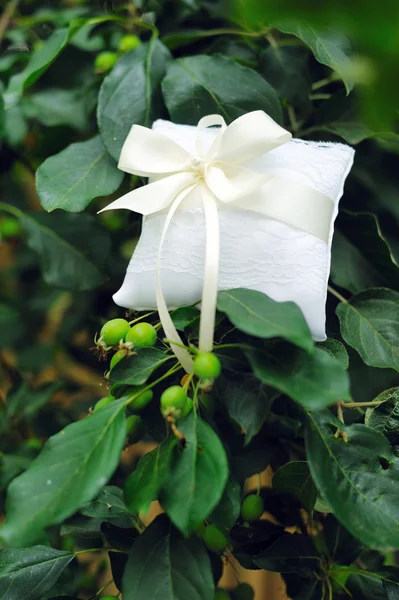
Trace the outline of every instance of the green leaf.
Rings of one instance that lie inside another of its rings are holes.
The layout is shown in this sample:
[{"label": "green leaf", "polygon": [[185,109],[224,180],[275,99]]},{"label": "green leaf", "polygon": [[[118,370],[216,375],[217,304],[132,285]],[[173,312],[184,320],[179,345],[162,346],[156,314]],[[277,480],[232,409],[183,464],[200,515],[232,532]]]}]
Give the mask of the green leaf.
[{"label": "green leaf", "polygon": [[72,144],[58,154],[47,159],[39,168],[36,175],[36,187],[42,206],[50,212],[58,208],[71,212],[79,212],[85,209],[92,199],[101,196],[107,196],[118,189],[125,175],[118,168],[105,149],[100,136],[96,136],[89,141]]},{"label": "green leaf", "polygon": [[294,22],[290,22],[283,20],[279,22],[274,21],[268,25],[276,28],[285,33],[294,35],[303,41],[312,51],[317,61],[335,71],[345,84],[348,95],[354,86],[354,81],[352,75],[353,70],[349,50],[349,40],[336,29],[330,29],[326,27],[318,27],[308,22],[299,20]]},{"label": "green leaf", "polygon": [[120,400],[84,419],[70,425],[49,439],[38,458],[33,462],[25,473],[13,480],[8,489],[6,507],[6,522],[0,528],[0,540],[11,546],[29,545],[39,538],[45,528],[61,522],[98,494],[117,466],[125,440],[124,400]]},{"label": "green leaf", "polygon": [[286,464],[279,468],[274,475],[272,481],[273,488],[283,492],[288,492],[298,499],[310,514],[317,500],[317,490],[311,477],[308,465],[306,461],[294,461]]},{"label": "green leaf", "polygon": [[87,128],[89,115],[87,99],[88,90],[81,90],[54,88],[49,88],[37,92],[29,96],[23,100],[22,107],[24,117],[37,119],[42,124],[49,127],[53,127],[65,125],[83,131]]},{"label": "green leaf", "polygon": [[299,308],[294,302],[278,302],[273,300],[259,291],[238,288],[232,290],[219,292],[217,304],[218,310],[226,314],[230,321],[239,329],[247,334],[266,339],[278,337],[285,338],[300,347],[310,352],[314,349],[314,344],[309,329]]},{"label": "green leaf", "polygon": [[219,503],[208,518],[209,521],[218,527],[223,530],[230,530],[235,524],[240,514],[241,504],[241,486],[234,479],[229,479]]},{"label": "green leaf", "polygon": [[378,288],[362,291],[346,302],[341,302],[338,306],[336,311],[340,321],[341,333],[346,343],[357,350],[366,365],[383,368],[393,368],[399,371],[399,293],[390,289]]},{"label": "green leaf", "polygon": [[84,515],[94,518],[101,518],[106,519],[127,516],[131,516],[125,504],[123,497],[123,490],[115,486],[106,486],[96,498],[82,507],[79,512]]},{"label": "green leaf", "polygon": [[254,558],[255,564],[261,568],[268,571],[283,573],[295,573],[307,577],[312,577],[314,571],[319,571],[321,564],[321,560],[310,538],[303,535],[295,534],[285,534],[277,539],[269,548]]},{"label": "green leaf", "polygon": [[0,303],[0,329],[1,333],[0,338],[0,348],[4,348],[11,347],[20,340],[24,332],[24,326],[22,316],[15,307],[8,305],[4,303]]},{"label": "green leaf", "polygon": [[7,413],[9,417],[21,416],[23,415],[28,418],[35,414],[41,407],[48,403],[54,393],[62,387],[62,382],[50,382],[30,391],[30,389],[24,381],[18,388],[10,393],[7,399]]},{"label": "green leaf", "polygon": [[154,119],[158,116],[161,103],[160,83],[165,73],[166,66],[171,57],[168,50],[160,41],[153,38],[150,42],[143,44],[120,58],[110,74],[104,80],[99,95],[97,116],[100,132],[105,146],[114,159],[118,160],[122,146],[133,124],[137,124],[150,127]]},{"label": "green leaf", "polygon": [[381,393],[375,400],[376,402],[380,401],[382,403],[374,408],[367,408],[365,418],[365,424],[370,427],[380,432],[388,437],[395,436],[399,433],[399,387],[395,387]]},{"label": "green leaf", "polygon": [[177,441],[176,437],[170,437],[153,450],[142,457],[133,473],[128,478],[125,485],[124,495],[130,511],[135,514],[141,512],[146,513],[148,510],[152,501],[157,499],[160,490],[170,475],[171,466],[173,451]]},{"label": "green leaf", "polygon": [[74,554],[54,549],[50,547],[37,545],[30,548],[3,550],[0,554],[0,598],[7,600],[36,600],[41,597],[55,584],[62,572],[74,558]]},{"label": "green leaf", "polygon": [[4,111],[4,101],[2,93],[0,91],[0,143],[1,143],[4,137],[4,122],[5,118]]},{"label": "green leaf", "polygon": [[68,289],[81,291],[92,289],[99,286],[104,280],[100,269],[104,264],[110,248],[110,240],[108,234],[95,218],[88,215],[76,215],[60,212],[54,214],[38,213],[20,213],[20,222],[27,235],[27,245],[39,255],[44,280],[50,285]]},{"label": "green leaf", "polygon": [[[306,448],[309,465],[313,480],[335,515],[348,530],[368,547],[382,551],[399,548],[399,507],[397,501],[397,490],[399,479],[399,459],[394,453],[386,437],[371,428],[359,424],[345,426],[330,413],[310,414],[306,434]],[[335,436],[335,429],[332,424],[344,431],[345,438]]]},{"label": "green leaf", "polygon": [[214,586],[210,560],[204,546],[196,535],[186,539],[170,524],[165,516],[161,515],[155,519],[135,543],[130,553],[123,580],[123,600],[146,600],[158,598],[164,600],[188,599],[193,600],[210,600],[214,593]]},{"label": "green leaf", "polygon": [[337,360],[323,350],[317,347],[311,356],[304,351],[280,342],[271,348],[262,350],[250,349],[246,350],[247,357],[256,376],[263,382],[286,394],[304,407],[313,410],[319,410],[340,400],[349,398],[349,382],[347,373]]},{"label": "green leaf", "polygon": [[136,386],[144,384],[155,370],[173,357],[166,355],[160,350],[156,348],[143,348],[135,355],[126,358],[118,363],[112,370],[110,374],[110,382],[111,386],[117,384],[136,385]]},{"label": "green leaf", "polygon": [[179,59],[172,62],[162,83],[162,88],[165,102],[172,120],[178,123],[196,124],[203,116],[214,113],[221,114],[228,123],[247,112],[255,110],[263,110],[279,123],[282,123],[282,112],[278,97],[274,89],[257,73],[253,70],[238,64],[233,59],[220,55],[199,55]]},{"label": "green leaf", "polygon": [[81,25],[78,21],[73,20],[68,28],[56,29],[37,51],[33,53],[28,63],[22,72],[12,76],[10,80],[5,94],[6,106],[7,109],[17,104],[24,90],[33,85],[55,60],[68,43],[71,37]]},{"label": "green leaf", "polygon": [[184,331],[187,326],[191,324],[194,320],[198,318],[201,312],[195,307],[188,306],[179,308],[171,312],[171,316],[173,323],[177,330]]},{"label": "green leaf", "polygon": [[332,257],[331,278],[334,283],[343,288],[355,293],[371,287],[388,287],[399,290],[399,269],[396,264],[390,248],[380,229],[377,218],[374,214],[362,213],[355,214],[346,212],[340,213],[337,223],[332,249]]},{"label": "green leaf", "polygon": [[343,343],[336,339],[332,338],[329,338],[323,342],[317,344],[317,347],[322,349],[327,352],[332,356],[340,363],[343,368],[347,369],[349,366],[349,356],[347,351]]},{"label": "green leaf", "polygon": [[311,89],[311,80],[308,65],[309,54],[306,49],[298,47],[271,45],[261,52],[259,60],[259,71],[263,74],[265,78],[274,88],[282,100],[287,101],[295,107],[303,111],[307,114],[311,109],[311,103],[309,97]]},{"label": "green leaf", "polygon": [[224,403],[230,416],[241,428],[245,434],[245,444],[248,444],[254,436],[258,433],[266,419],[270,411],[271,405],[276,394],[273,390],[269,389],[252,376],[246,375],[242,374],[235,376],[230,373],[228,378],[223,378],[219,384],[219,396]]},{"label": "green leaf", "polygon": [[179,431],[185,436],[186,440],[184,447],[181,451],[176,451],[170,474],[162,490],[161,503],[165,511],[177,527],[186,535],[208,517],[221,499],[228,477],[228,467],[226,455],[222,444],[219,438],[209,425],[196,416],[195,410],[179,424]]}]

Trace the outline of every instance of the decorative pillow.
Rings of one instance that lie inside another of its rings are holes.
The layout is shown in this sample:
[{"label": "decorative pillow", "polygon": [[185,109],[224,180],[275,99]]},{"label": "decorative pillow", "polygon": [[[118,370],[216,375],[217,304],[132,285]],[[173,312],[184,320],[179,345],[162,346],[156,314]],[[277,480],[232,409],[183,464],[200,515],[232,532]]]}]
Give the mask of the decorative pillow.
[{"label": "decorative pillow", "polygon": [[[227,205],[219,209],[220,240],[219,290],[242,287],[261,291],[277,301],[293,301],[299,306],[316,341],[325,340],[325,309],[334,221],[338,212],[338,204],[343,192],[344,183],[353,162],[354,150],[345,144],[307,141],[294,139],[250,162],[254,170],[273,174],[309,187],[328,196],[334,204],[327,243],[315,235],[283,222],[258,213]],[[160,266],[162,289],[167,305],[171,308],[197,303],[201,298],[203,282],[205,237],[204,209],[185,207],[174,214],[163,245]],[[143,217],[142,233],[127,270],[123,285],[113,298],[119,306],[139,310],[156,309],[155,284],[156,263],[161,234],[166,218],[167,210]],[[154,131],[173,140],[189,152],[195,154],[196,127],[159,120],[152,125]],[[209,148],[217,133],[217,129],[207,129],[201,133],[205,149]]]}]

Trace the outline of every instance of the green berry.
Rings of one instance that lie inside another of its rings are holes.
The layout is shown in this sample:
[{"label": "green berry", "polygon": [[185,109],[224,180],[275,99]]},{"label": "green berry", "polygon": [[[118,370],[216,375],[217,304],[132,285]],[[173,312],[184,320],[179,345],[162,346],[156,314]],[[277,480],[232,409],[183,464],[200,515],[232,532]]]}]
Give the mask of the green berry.
[{"label": "green berry", "polygon": [[94,407],[94,411],[97,411],[107,406],[112,403],[115,399],[113,396],[106,396],[98,401],[95,405]]},{"label": "green berry", "polygon": [[125,351],[123,350],[118,350],[112,357],[110,363],[110,370],[112,370],[126,355]]},{"label": "green berry", "polygon": [[176,385],[170,387],[163,392],[160,399],[161,407],[161,412],[165,415],[171,413],[175,413],[180,415],[186,403],[187,396],[185,390],[180,386]]},{"label": "green berry", "polygon": [[132,395],[132,399],[128,403],[129,408],[133,410],[138,412],[145,408],[153,398],[153,394],[152,390],[147,390],[139,394],[139,388]]},{"label": "green berry", "polygon": [[214,600],[231,600],[231,595],[225,590],[221,588],[217,588],[215,591]]},{"label": "green berry", "polygon": [[0,220],[0,238],[2,237],[6,239],[18,236],[22,230],[19,220],[13,217],[6,217]]},{"label": "green berry", "polygon": [[183,408],[181,411],[180,418],[182,418],[186,416],[192,411],[193,407],[193,403],[192,399],[187,396],[186,395],[186,400]]},{"label": "green berry", "polygon": [[197,535],[202,539],[203,539],[206,528],[205,522],[203,520],[194,530]]},{"label": "green berry", "polygon": [[151,347],[155,345],[157,338],[157,333],[154,327],[150,324],[146,322],[141,322],[143,323],[138,323],[129,329],[126,336],[126,342],[131,342],[135,348],[140,348]]},{"label": "green berry", "polygon": [[234,600],[254,600],[254,591],[252,587],[252,586],[247,583],[240,583],[235,589],[233,593],[234,597]]},{"label": "green berry", "polygon": [[214,525],[210,525],[206,527],[203,539],[206,545],[211,551],[218,552],[223,552],[226,548],[228,544],[228,540],[225,534],[219,529]]},{"label": "green berry", "polygon": [[96,57],[94,65],[94,69],[96,73],[104,73],[111,70],[117,61],[119,56],[114,52],[109,51],[105,51],[100,53]]},{"label": "green berry", "polygon": [[134,49],[139,46],[141,42],[140,38],[136,35],[128,34],[129,35],[124,35],[119,42],[118,48],[121,53],[124,53]]},{"label": "green berry", "polygon": [[220,375],[221,371],[221,365],[220,361],[216,355],[212,353],[208,352],[201,354],[197,355],[194,361],[194,373],[202,380],[216,379]]},{"label": "green berry", "polygon": [[263,500],[260,496],[253,494],[246,496],[243,502],[241,508],[241,514],[244,520],[249,522],[256,520],[260,518],[264,511],[264,504]]},{"label": "green berry", "polygon": [[130,415],[126,420],[126,429],[129,440],[131,444],[138,443],[136,442],[140,441],[145,433],[145,429],[140,417],[136,415]]},{"label": "green berry", "polygon": [[116,318],[111,320],[104,324],[101,330],[100,335],[100,342],[102,342],[107,346],[115,346],[119,344],[121,340],[123,341],[130,328],[129,323],[124,319],[120,318]]}]

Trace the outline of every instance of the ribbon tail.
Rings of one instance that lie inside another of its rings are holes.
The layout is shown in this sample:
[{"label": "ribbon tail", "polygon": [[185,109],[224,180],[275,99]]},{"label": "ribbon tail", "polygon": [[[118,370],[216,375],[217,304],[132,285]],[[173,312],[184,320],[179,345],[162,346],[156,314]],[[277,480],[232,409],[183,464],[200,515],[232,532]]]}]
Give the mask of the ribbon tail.
[{"label": "ribbon tail", "polygon": [[187,373],[193,372],[193,360],[189,352],[184,348],[184,344],[177,330],[174,325],[171,317],[163,294],[160,271],[161,254],[166,235],[170,224],[177,209],[186,196],[195,186],[191,186],[180,193],[174,201],[169,211],[163,227],[158,252],[156,271],[156,295],[157,307],[161,323],[166,337],[169,341],[172,349],[177,358]]},{"label": "ribbon tail", "polygon": [[212,351],[215,322],[218,287],[220,242],[219,221],[217,203],[215,196],[203,185],[202,192],[202,198],[204,209],[206,233],[204,280],[201,307],[201,313],[199,333],[199,348],[200,352],[207,352]]}]

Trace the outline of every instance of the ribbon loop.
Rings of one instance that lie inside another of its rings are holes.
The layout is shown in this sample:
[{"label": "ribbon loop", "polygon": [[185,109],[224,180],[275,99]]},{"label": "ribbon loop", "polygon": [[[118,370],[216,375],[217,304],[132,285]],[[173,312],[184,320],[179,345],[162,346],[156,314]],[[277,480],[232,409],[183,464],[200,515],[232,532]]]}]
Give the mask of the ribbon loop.
[{"label": "ribbon loop", "polygon": [[[327,242],[334,203],[329,197],[305,185],[267,173],[256,172],[248,166],[252,160],[291,140],[291,134],[276,123],[264,111],[254,111],[240,117],[227,126],[221,115],[208,115],[199,121],[196,134],[195,152],[193,156],[178,144],[167,137],[139,125],[133,125],[123,147],[118,165],[120,169],[133,174],[153,177],[152,183],[129,192],[102,210],[125,208],[146,215],[169,209],[159,243],[156,271],[156,298],[159,315],[166,336],[170,341],[173,351],[187,372],[193,372],[193,360],[175,328],[162,291],[161,272],[161,251],[173,216],[193,190],[199,187],[205,218],[206,235],[204,279],[200,323],[199,348],[201,352],[212,351],[218,284],[219,256],[219,228],[218,203],[227,203],[277,219],[312,233]],[[209,148],[203,149],[203,134],[207,127],[220,126]]]}]

